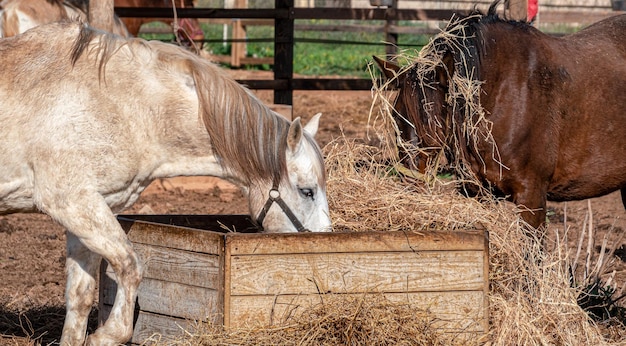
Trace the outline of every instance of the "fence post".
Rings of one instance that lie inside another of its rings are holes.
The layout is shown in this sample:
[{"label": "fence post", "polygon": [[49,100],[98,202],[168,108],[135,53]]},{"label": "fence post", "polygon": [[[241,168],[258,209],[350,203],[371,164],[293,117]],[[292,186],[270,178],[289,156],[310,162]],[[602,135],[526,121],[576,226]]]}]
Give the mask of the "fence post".
[{"label": "fence post", "polygon": [[231,45],[231,61],[230,63],[232,67],[241,67],[241,58],[246,56],[246,50],[245,43],[237,41],[236,40],[241,40],[246,38],[246,33],[241,21],[241,19],[233,19],[232,24],[232,37],[234,40]]},{"label": "fence post", "polygon": [[280,10],[286,10],[287,16],[280,15],[275,19],[274,48],[275,52],[274,57],[274,80],[286,80],[286,87],[274,90],[274,103],[281,104],[293,105],[293,91],[292,87],[293,73],[294,41],[294,18],[293,14],[294,0],[275,0],[275,8],[279,14],[285,12]]},{"label": "fence post", "polygon": [[[395,32],[391,32],[393,31],[389,30],[397,25],[397,20],[392,20],[386,19],[385,28],[384,26],[385,36],[385,44],[386,42],[385,49],[387,59],[392,59],[397,53],[398,34]],[[391,0],[391,4],[387,7],[387,13],[391,12],[392,14],[398,7],[398,0]]]},{"label": "fence post", "polygon": [[[241,58],[245,58],[247,54],[247,50],[246,43],[242,41],[247,38],[246,28],[243,24],[241,19],[233,19],[232,24],[232,38],[236,40],[231,44],[231,66],[236,67],[241,67]],[[248,0],[235,0],[234,8],[248,8]],[[235,41],[237,40],[243,40],[241,41]]]}]

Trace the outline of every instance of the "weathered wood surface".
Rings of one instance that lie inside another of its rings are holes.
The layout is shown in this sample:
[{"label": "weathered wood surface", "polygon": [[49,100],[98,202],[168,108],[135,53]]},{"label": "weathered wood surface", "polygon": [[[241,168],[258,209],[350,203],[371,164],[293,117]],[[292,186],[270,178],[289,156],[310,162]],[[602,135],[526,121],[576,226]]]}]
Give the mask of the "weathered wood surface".
[{"label": "weathered wood surface", "polygon": [[[130,344],[137,345],[164,345],[173,344],[174,341],[181,338],[186,331],[193,331],[197,324],[193,321],[174,317],[155,314],[143,311],[139,311],[135,318],[133,334]],[[110,314],[111,306],[106,305],[100,309],[100,316],[107,316]]]},{"label": "weathered wood surface", "polygon": [[223,250],[223,234],[215,232],[202,232],[197,229],[147,222],[148,221],[133,222],[129,222],[122,218],[121,223],[123,228],[127,231],[129,239],[134,243],[159,246],[164,246],[171,248],[209,254],[221,255]]},{"label": "weathered wood surface", "polygon": [[230,256],[243,255],[282,254],[310,253],[375,252],[406,251],[411,252],[435,250],[440,251],[469,250],[484,251],[486,240],[482,231],[436,232],[398,232],[357,232],[335,233],[294,233],[277,235],[273,234],[244,234],[230,235],[226,237],[227,247],[230,251]]},{"label": "weathered wood surface", "polygon": [[[165,336],[180,335],[185,326],[191,328],[194,320],[222,323],[228,328],[252,325],[260,326],[282,322],[287,318],[323,301],[330,293],[366,299],[382,295],[388,300],[431,312],[438,320],[437,327],[449,332],[459,333],[469,337],[476,334],[484,334],[488,329],[488,239],[485,231],[431,232],[386,232],[263,234],[221,233],[223,227],[210,216],[206,216],[210,227],[203,227],[201,217],[140,216],[141,221],[132,221],[132,217],[122,216],[120,220],[139,255],[145,262],[145,276],[139,288],[137,319],[133,342],[140,343],[157,333]],[[112,272],[103,265],[100,286],[101,321],[113,302],[116,288]],[[217,232],[157,223],[167,222],[212,229]]]},{"label": "weathered wood surface", "polygon": [[223,284],[220,278],[221,256],[212,254],[194,252],[181,250],[176,248],[171,248],[155,246],[150,246],[143,244],[134,244],[134,247],[144,262],[144,278],[149,278],[172,282],[184,283],[189,285],[214,289],[218,289]]},{"label": "weathered wood surface", "polygon": [[[427,311],[438,319],[433,323],[434,327],[446,332],[458,332],[462,331],[482,333],[486,331],[488,326],[485,322],[485,311],[486,307],[483,303],[483,291],[450,291],[448,292],[393,293],[385,293],[384,298],[392,303],[407,304],[416,310]],[[231,296],[230,327],[278,325],[310,308],[324,303],[329,297],[325,295],[280,295],[274,296],[265,295],[261,296]],[[379,294],[373,293],[368,295],[358,294],[341,295],[346,298],[367,299],[377,299]]]},{"label": "weathered wood surface", "polygon": [[230,289],[231,295],[261,295],[294,294],[385,292],[445,291],[456,290],[482,290],[484,282],[483,254],[478,251],[422,251],[418,252],[298,254],[251,256],[232,256],[231,261]]},{"label": "weathered wood surface", "polygon": [[315,234],[289,234],[278,237],[270,234],[252,234],[226,237],[225,258],[225,291],[224,324],[228,327],[277,323],[323,300],[324,294],[360,295],[383,294],[386,299],[410,304],[416,308],[430,311],[441,320],[441,328],[451,332],[465,331],[484,332],[488,330],[488,239],[483,231],[461,232],[378,232]]},{"label": "weathered wood surface", "polygon": [[[139,310],[144,312],[148,312],[168,316],[174,316],[178,318],[193,320],[204,320],[216,316],[221,309],[220,306],[221,301],[217,290],[212,290],[199,287],[150,279],[144,279],[140,284],[138,297],[136,302]],[[104,281],[106,281],[101,294],[102,299],[101,304],[108,306],[112,306],[114,301],[116,285],[110,277]]]}]

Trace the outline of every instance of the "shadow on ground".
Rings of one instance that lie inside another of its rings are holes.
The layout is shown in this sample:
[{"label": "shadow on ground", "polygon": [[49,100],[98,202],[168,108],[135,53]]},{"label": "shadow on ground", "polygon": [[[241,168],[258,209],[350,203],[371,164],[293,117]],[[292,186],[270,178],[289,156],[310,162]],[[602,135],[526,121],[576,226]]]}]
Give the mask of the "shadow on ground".
[{"label": "shadow on ground", "polygon": [[[20,312],[15,311],[3,305],[0,305],[0,345],[58,345],[61,336],[65,314],[65,306],[39,307]],[[97,326],[97,317],[98,313],[97,309],[92,309],[89,319],[88,333],[94,331]]]}]

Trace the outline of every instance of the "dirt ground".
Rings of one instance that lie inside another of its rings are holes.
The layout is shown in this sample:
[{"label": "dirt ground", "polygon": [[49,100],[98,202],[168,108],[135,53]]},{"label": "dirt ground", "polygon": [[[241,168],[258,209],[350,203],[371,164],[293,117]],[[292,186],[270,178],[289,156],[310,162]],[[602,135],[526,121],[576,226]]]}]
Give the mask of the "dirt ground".
[{"label": "dirt ground", "polygon": [[[65,231],[46,216],[35,214],[15,214],[0,217],[0,345],[49,344],[59,340],[64,314],[64,292]],[[247,202],[237,186],[214,178],[180,178],[154,182],[142,195],[140,199],[127,213],[162,214],[243,214],[247,212]],[[294,99],[294,115],[302,117],[305,121],[318,111],[323,113],[318,140],[322,146],[341,134],[347,137],[370,141],[366,134],[371,98],[370,92],[344,91],[295,92]],[[573,244],[586,221],[590,203],[596,235],[596,246],[600,245],[605,234],[610,230],[613,243],[626,230],[626,215],[618,192],[607,196],[587,201],[560,203],[551,203],[551,224],[549,233],[562,232],[566,226],[573,230],[569,236]],[[621,240],[618,244],[620,248],[615,257],[615,284],[619,289],[626,281],[626,240]],[[272,78],[269,73],[260,72],[232,71],[235,78]],[[257,94],[266,102],[271,102],[272,94],[268,91],[261,91]],[[563,222],[567,214],[567,224]]]}]

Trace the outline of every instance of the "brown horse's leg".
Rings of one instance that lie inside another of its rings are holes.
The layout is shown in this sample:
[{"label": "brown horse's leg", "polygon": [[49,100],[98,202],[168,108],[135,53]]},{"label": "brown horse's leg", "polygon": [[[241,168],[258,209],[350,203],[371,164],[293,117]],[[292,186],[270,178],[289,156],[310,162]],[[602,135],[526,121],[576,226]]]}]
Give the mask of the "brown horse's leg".
[{"label": "brown horse's leg", "polygon": [[626,210],[626,187],[625,187],[621,189],[621,192],[622,202]]},{"label": "brown horse's leg", "polygon": [[534,230],[540,230],[545,225],[546,213],[546,207],[545,202],[543,205],[532,209],[529,209],[523,205],[519,206],[523,209],[520,214],[523,220],[529,224]]},{"label": "brown horse's leg", "polygon": [[518,206],[522,220],[528,224],[521,227],[526,236],[532,241],[537,243],[541,249],[545,249],[546,229],[546,206],[547,208],[546,193],[542,194],[543,189],[534,190],[530,189],[528,194],[519,194],[517,200],[515,201]]},{"label": "brown horse's leg", "polygon": [[546,208],[547,204],[546,200],[547,188],[543,186],[539,183],[527,182],[526,187],[522,187],[519,192],[513,195],[513,201],[521,208],[520,217],[532,227],[529,231],[531,236],[536,236],[540,241],[543,237],[544,227],[546,220]]}]

